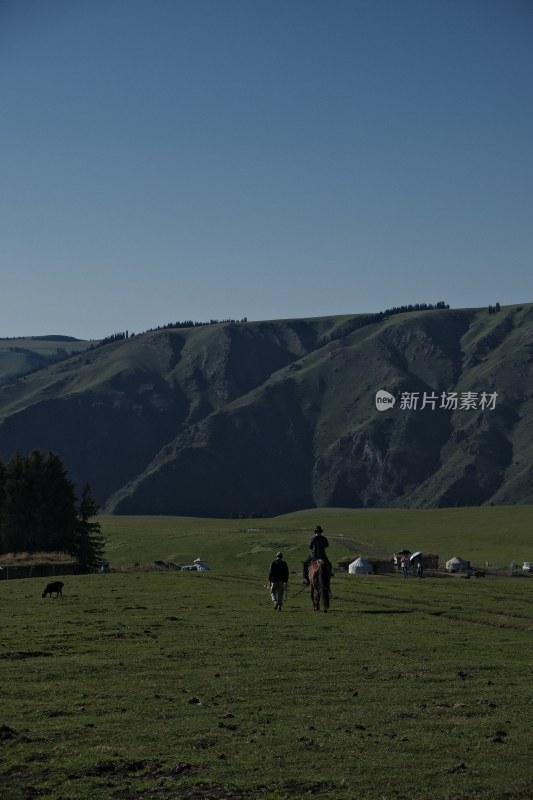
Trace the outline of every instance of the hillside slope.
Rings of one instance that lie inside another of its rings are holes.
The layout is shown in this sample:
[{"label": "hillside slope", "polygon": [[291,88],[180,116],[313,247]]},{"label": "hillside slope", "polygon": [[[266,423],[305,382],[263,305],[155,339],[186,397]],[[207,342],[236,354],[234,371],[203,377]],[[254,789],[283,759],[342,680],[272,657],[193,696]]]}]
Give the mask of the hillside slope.
[{"label": "hillside slope", "polygon": [[0,385],[11,382],[24,375],[65,359],[70,355],[90,348],[94,343],[89,341],[76,339],[74,337],[57,335],[41,336],[7,338],[0,339]]},{"label": "hillside slope", "polygon": [[[483,309],[436,310],[398,314],[377,320],[369,315],[250,323],[227,323],[187,329],[165,329],[114,342],[42,370],[0,389],[0,455],[7,459],[17,447],[24,451],[37,447],[59,451],[77,483],[90,482],[97,497],[108,512],[224,516],[243,512],[270,515],[313,506],[450,506],[476,503],[533,503],[533,305],[506,307],[494,315]],[[374,395],[384,389],[397,399],[393,409],[377,411]],[[457,392],[458,408],[451,408],[452,392]],[[460,408],[470,396],[476,408]]]}]

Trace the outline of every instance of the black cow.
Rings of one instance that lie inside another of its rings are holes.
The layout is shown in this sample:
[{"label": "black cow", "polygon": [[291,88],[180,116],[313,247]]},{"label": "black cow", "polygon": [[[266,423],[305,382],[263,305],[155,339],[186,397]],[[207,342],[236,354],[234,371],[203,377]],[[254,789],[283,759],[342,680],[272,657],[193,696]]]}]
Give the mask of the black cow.
[{"label": "black cow", "polygon": [[62,590],[64,583],[60,581],[56,581],[48,584],[47,585],[41,597],[44,598],[48,595],[51,597],[53,592],[57,598],[60,594],[62,597]]}]

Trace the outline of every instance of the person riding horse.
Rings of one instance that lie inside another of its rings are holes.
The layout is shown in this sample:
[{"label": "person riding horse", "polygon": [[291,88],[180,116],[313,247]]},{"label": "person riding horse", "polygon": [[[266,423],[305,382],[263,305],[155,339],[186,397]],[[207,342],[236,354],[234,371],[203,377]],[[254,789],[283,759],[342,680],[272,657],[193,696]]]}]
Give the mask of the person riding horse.
[{"label": "person riding horse", "polygon": [[310,556],[303,562],[303,571],[302,575],[305,586],[310,584],[308,574],[310,564],[314,561],[320,559],[324,561],[328,567],[328,576],[330,580],[332,576],[332,566],[326,554],[326,550],[329,545],[328,538],[323,534],[323,530],[319,524],[314,530],[314,534],[309,544],[309,548],[311,552]]}]

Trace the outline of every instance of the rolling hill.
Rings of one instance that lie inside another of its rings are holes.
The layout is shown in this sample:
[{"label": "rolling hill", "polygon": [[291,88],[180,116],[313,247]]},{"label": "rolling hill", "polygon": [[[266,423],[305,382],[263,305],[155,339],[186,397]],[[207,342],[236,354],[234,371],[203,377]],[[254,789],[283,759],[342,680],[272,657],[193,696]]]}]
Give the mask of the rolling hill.
[{"label": "rolling hill", "polygon": [[[36,448],[59,452],[76,484],[91,483],[95,496],[108,513],[228,517],[233,514],[279,514],[310,507],[426,507],[533,502],[533,304],[524,304],[489,313],[487,309],[436,309],[384,315],[362,315],[256,322],[231,322],[187,328],[163,328],[90,349],[6,382],[0,388],[0,456],[6,460],[17,448],[24,452]],[[380,389],[395,398],[394,406],[380,412],[374,398]]]},{"label": "rolling hill", "polygon": [[4,338],[0,339],[0,385],[10,382],[29,373],[63,360],[69,356],[92,347],[93,342],[78,339],[68,336],[54,335],[40,336]]}]

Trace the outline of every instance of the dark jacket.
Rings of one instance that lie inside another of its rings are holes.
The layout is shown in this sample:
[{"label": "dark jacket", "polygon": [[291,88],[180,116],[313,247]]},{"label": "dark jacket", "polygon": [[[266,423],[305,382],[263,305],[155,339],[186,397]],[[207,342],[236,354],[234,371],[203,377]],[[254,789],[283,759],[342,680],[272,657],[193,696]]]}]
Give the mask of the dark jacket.
[{"label": "dark jacket", "polygon": [[315,534],[311,540],[309,546],[311,553],[313,559],[326,559],[327,561],[326,549],[329,545],[328,539],[324,535],[320,534]]},{"label": "dark jacket", "polygon": [[289,579],[289,571],[288,566],[284,560],[280,559],[275,559],[270,566],[269,574],[268,579],[270,582],[279,581],[287,583]]}]

